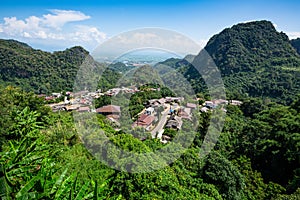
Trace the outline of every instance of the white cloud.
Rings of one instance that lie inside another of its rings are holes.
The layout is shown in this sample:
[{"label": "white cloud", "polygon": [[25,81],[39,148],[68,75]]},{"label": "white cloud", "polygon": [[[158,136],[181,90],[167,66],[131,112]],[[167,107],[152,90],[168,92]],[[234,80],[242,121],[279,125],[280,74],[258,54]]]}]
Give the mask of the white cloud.
[{"label": "white cloud", "polygon": [[25,22],[22,20],[17,20],[17,18],[15,17],[10,17],[12,18],[5,17],[4,20],[4,24],[2,24],[2,28],[3,32],[9,35],[13,35],[22,34],[24,30],[25,30],[27,26]]},{"label": "white cloud", "polygon": [[58,29],[64,26],[64,24],[68,23],[69,22],[81,21],[85,20],[90,19],[90,16],[88,16],[79,11],[65,10],[49,10],[53,13],[51,14],[43,15],[43,17],[42,21],[45,26],[47,26]]},{"label": "white cloud", "polygon": [[287,36],[288,34],[289,39],[293,39],[300,38],[300,32],[286,32]]},{"label": "white cloud", "polygon": [[29,34],[31,33],[26,32],[25,31],[23,36],[26,38],[30,38],[33,37]]},{"label": "white cloud", "polygon": [[100,31],[95,27],[89,26],[78,25],[77,27],[76,25],[76,31],[73,32],[75,33],[70,34],[74,41],[81,41],[90,42],[95,41],[99,43],[103,41],[106,37],[106,34]]},{"label": "white cloud", "polygon": [[40,30],[40,31],[37,32],[36,35],[37,36],[40,38],[45,39],[49,38],[48,37],[48,36],[45,31]]},{"label": "white cloud", "polygon": [[34,29],[38,29],[39,27],[39,26],[41,19],[35,16],[31,16],[29,17],[26,19],[25,19],[27,26]]},{"label": "white cloud", "polygon": [[145,47],[150,48],[154,47],[159,48],[166,48],[186,53],[187,52],[198,52],[199,50],[198,46],[195,46],[195,43],[186,37],[176,32],[168,31],[163,29],[155,28],[144,28],[146,29],[135,30],[122,34],[116,37],[113,43],[117,43],[123,46],[134,48],[138,48],[142,46]]},{"label": "white cloud", "polygon": [[183,57],[189,54],[198,54],[201,49],[201,46],[186,36],[183,35],[174,31],[164,29],[156,28],[143,28],[122,33],[114,37],[110,38],[103,43],[97,48],[95,50],[92,55],[97,59],[100,60],[104,59],[105,60],[109,59],[113,60],[126,53],[137,50],[146,49],[154,49],[174,53],[178,55]]},{"label": "white cloud", "polygon": [[[93,47],[97,43],[101,42],[106,38],[106,34],[102,32],[96,27],[92,26],[88,26],[78,25],[79,22],[92,18],[79,11],[67,10],[50,10],[51,13],[40,16],[42,17],[34,16],[30,16],[25,19],[17,19],[17,17],[5,17],[3,23],[0,22],[0,33],[7,37],[19,39],[19,38],[35,40],[42,39],[46,44],[48,39],[51,43],[56,42],[61,46],[64,42],[68,45],[80,45],[84,44],[87,46],[89,42]],[[66,27],[65,25],[71,22],[77,22]]]}]

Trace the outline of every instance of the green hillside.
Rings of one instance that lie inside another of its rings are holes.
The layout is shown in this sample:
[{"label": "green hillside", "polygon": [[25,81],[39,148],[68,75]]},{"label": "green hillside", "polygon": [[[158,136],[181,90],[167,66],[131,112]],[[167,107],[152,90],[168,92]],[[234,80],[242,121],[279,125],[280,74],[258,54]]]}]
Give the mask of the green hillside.
[{"label": "green hillside", "polygon": [[296,50],[299,55],[300,53],[300,38],[295,39],[291,40],[291,44]]},{"label": "green hillside", "polygon": [[[227,28],[212,37],[204,48],[215,62],[221,73],[227,92],[228,98],[255,97],[270,98],[283,103],[290,103],[296,94],[300,93],[300,58],[296,51],[292,46],[287,36],[281,32],[277,32],[272,23],[268,21],[257,21],[255,22],[243,23],[235,25],[230,28]],[[192,84],[197,92],[204,92],[206,88],[198,72],[190,65],[182,65],[179,69]],[[169,60],[164,63],[177,68],[184,61],[171,62]],[[197,62],[201,54],[193,61]]]},{"label": "green hillside", "polygon": [[269,65],[274,65],[274,60],[278,61],[278,64],[285,63],[285,61],[298,56],[296,52],[292,47],[286,34],[277,31],[271,22],[267,21],[257,21],[255,22],[243,23],[235,25],[230,28],[226,28],[220,33],[212,37],[207,44],[205,48],[206,50],[211,56],[224,75],[226,75],[242,71],[247,72],[255,70],[256,67],[264,64]]},{"label": "green hillside", "polygon": [[[121,119],[129,123],[119,127],[105,116],[91,112],[83,113],[62,111],[53,113],[48,105],[32,92],[27,92],[19,88],[0,86],[0,199],[131,199],[150,199],[261,200],[293,200],[300,199],[300,95],[296,95],[299,91],[299,57],[284,33],[278,33],[270,22],[262,21],[236,25],[211,38],[206,48],[220,68],[229,98],[237,98],[243,101],[241,106],[231,105],[226,106],[226,114],[223,127],[220,122],[223,111],[217,108],[203,112],[191,111],[192,120],[182,119],[182,130],[165,129],[164,134],[172,138],[166,145],[157,138],[152,138],[151,133],[144,129],[132,129],[132,118],[144,108],[144,104],[147,100],[187,93],[188,89],[184,83],[186,77],[197,92],[205,92],[199,97],[206,98],[207,87],[200,76],[187,60],[195,64],[208,64],[203,50],[196,57],[187,55],[186,60],[170,59],[156,65],[154,69],[150,66],[144,66],[128,72],[121,78],[120,71],[126,72],[121,62],[104,70],[105,66],[94,61],[83,48],[76,47],[59,52],[49,53],[34,49],[25,44],[10,40],[0,40],[0,57],[1,82],[5,85],[12,84],[37,93],[72,89],[74,79],[83,60],[87,57],[84,67],[79,70],[82,74],[78,79],[80,89],[87,87],[99,80],[98,87],[102,89],[108,89],[117,83],[121,86],[134,84],[138,85],[141,91],[134,94],[120,93],[115,104],[121,106]],[[104,95],[94,103],[102,106],[110,103],[112,98]],[[212,65],[200,65],[206,76],[212,78],[213,71],[206,67]],[[290,99],[295,99],[289,106],[267,101],[263,98],[270,98],[282,103],[289,103]],[[168,104],[161,103],[167,110],[172,107],[182,105],[174,103]],[[213,148],[207,156],[203,156],[207,151],[207,145]],[[216,138],[215,131],[221,129],[220,137]],[[179,155],[178,159],[171,163],[172,157]],[[130,112],[132,117],[127,117],[125,112]],[[168,88],[161,87],[163,81]],[[157,116],[162,120],[162,115]],[[192,140],[189,135],[194,135]],[[156,166],[162,167],[157,170]]]},{"label": "green hillside", "polygon": [[[68,49],[51,53],[38,50],[32,48],[26,44],[12,40],[0,40],[0,82],[4,85],[12,85],[20,87],[27,91],[32,91],[38,94],[45,93],[67,91],[73,90],[73,85],[79,68],[85,59],[89,59],[95,67],[94,70],[98,70],[99,75],[99,70],[103,69],[104,66],[94,61],[86,50],[79,46]],[[101,86],[107,88],[111,87],[112,81],[107,79],[115,78],[118,77],[118,73],[112,70],[106,70]]]}]

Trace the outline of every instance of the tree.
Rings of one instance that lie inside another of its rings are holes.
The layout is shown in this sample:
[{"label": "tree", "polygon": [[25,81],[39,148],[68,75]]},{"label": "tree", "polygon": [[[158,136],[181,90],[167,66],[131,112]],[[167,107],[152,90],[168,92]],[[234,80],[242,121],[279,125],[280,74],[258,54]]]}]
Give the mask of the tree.
[{"label": "tree", "polygon": [[220,193],[224,199],[241,199],[245,197],[245,195],[243,191],[245,187],[245,183],[244,178],[239,171],[237,167],[236,167],[228,160],[219,153],[214,151],[209,154],[206,160],[206,162],[202,170],[203,176],[203,180],[208,183],[215,185]]}]

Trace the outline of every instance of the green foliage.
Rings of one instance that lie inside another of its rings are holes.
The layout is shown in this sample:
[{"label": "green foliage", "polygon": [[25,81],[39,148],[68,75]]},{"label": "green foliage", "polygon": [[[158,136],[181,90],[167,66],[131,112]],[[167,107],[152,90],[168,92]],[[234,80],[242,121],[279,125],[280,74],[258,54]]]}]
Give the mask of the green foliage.
[{"label": "green foliage", "polygon": [[[101,76],[99,81],[98,79],[98,84],[97,88],[101,89],[102,91],[106,91],[112,88],[114,88],[121,77],[121,74],[119,72],[112,69],[108,67],[108,68],[105,69],[103,73],[101,73]],[[100,75],[100,73],[99,73],[95,75]]]},{"label": "green foliage", "polygon": [[[12,105],[11,120],[11,128],[6,130],[15,137],[5,137],[0,156],[1,169],[0,174],[1,186],[0,195],[2,199],[98,199],[151,199],[155,198],[160,199],[224,199],[254,199],[293,198],[297,195],[296,191],[299,186],[299,140],[299,114],[296,109],[297,101],[289,107],[275,104],[269,104],[254,112],[251,117],[246,116],[246,107],[228,106],[224,129],[215,148],[205,159],[200,159],[201,146],[210,120],[217,120],[211,118],[210,113],[202,113],[194,118],[199,120],[198,132],[192,146],[187,149],[176,162],[159,170],[147,173],[130,173],[122,172],[112,169],[96,160],[97,155],[105,153],[107,162],[114,164],[121,169],[142,170],[150,164],[151,159],[163,165],[167,158],[161,158],[151,153],[160,150],[170,144],[164,145],[158,140],[148,139],[141,141],[135,132],[115,131],[102,115],[97,115],[96,122],[88,121],[84,123],[97,123],[108,138],[104,140],[96,129],[83,137],[77,134],[71,113],[64,112],[58,113],[47,113],[42,104],[34,108],[29,102],[22,104],[26,96],[34,102],[34,96],[30,97],[24,93],[24,97],[15,100],[13,105],[10,101],[2,101],[3,105]],[[3,91],[2,96],[20,96],[21,91],[12,89]],[[150,156],[144,156],[137,160],[130,156],[129,152],[134,153],[149,153]],[[184,122],[186,131],[192,126],[194,122]],[[83,140],[94,152],[89,152],[81,142]],[[110,144],[115,145],[124,152],[117,151]],[[248,102],[259,102],[255,98]],[[44,118],[40,117],[42,112],[46,113]],[[283,194],[295,193],[291,195]],[[43,120],[48,119],[47,123]]]},{"label": "green foliage", "polygon": [[[280,185],[272,183],[266,184],[264,182],[261,173],[252,169],[251,163],[250,159],[245,157],[246,156],[242,156],[232,162],[239,170],[243,176],[245,181],[245,188],[246,188],[245,192],[245,196],[249,199],[269,199],[273,196],[275,196],[281,193],[285,190]],[[270,188],[272,187],[273,189]]]},{"label": "green foliage", "polygon": [[124,74],[130,70],[133,70],[137,67],[133,66],[128,66],[121,62],[115,62],[117,63],[113,63],[109,65],[109,69],[112,69],[113,70],[121,73]]},{"label": "green foliage", "polygon": [[78,175],[74,172],[68,175],[68,168],[66,168],[62,171],[55,160],[56,154],[61,153],[62,149],[58,149],[57,146],[54,152],[51,145],[43,143],[41,140],[31,141],[27,138],[26,138],[19,143],[13,144],[11,142],[10,149],[6,149],[6,154],[2,154],[0,162],[2,165],[3,174],[4,178],[5,192],[1,194],[3,198],[10,199],[65,199],[63,198],[72,199],[87,199],[91,197],[95,194],[92,189],[97,192],[102,192],[106,184],[105,181],[100,187],[91,180],[87,180],[83,183],[77,180]]},{"label": "green foliage", "polygon": [[244,179],[237,168],[229,161],[221,155],[215,152],[211,152],[207,159],[205,166],[203,168],[203,177],[206,182],[216,185],[216,186],[222,195],[224,199],[240,199],[244,198],[244,195],[243,190],[245,187]]},{"label": "green foliage", "polygon": [[[5,97],[9,100],[13,99],[15,101],[1,101],[6,107],[10,106],[11,111],[7,110],[13,120],[5,136],[5,143],[1,144],[2,150],[0,153],[0,176],[1,184],[0,197],[4,199],[89,199],[96,195],[101,199],[105,196],[104,191],[107,181],[100,179],[102,183],[97,185],[87,174],[79,173],[85,170],[76,169],[78,171],[67,170],[79,166],[73,156],[67,162],[63,159],[70,150],[70,143],[67,143],[63,140],[69,140],[68,136],[59,143],[60,137],[72,134],[74,128],[68,115],[60,116],[52,115],[39,103],[39,99],[31,94],[27,94],[18,89],[10,88],[2,90],[1,97]],[[81,160],[80,166],[84,163],[88,163],[90,159],[89,154],[81,148],[75,147],[77,152],[78,151],[85,155],[84,160]],[[52,120],[45,124],[42,119],[48,119],[52,118],[62,125],[52,124]],[[42,113],[46,114],[45,118],[40,117]],[[46,131],[44,130],[46,126],[51,127]],[[35,102],[38,103],[34,106],[30,105]],[[22,97],[14,99],[12,97]],[[57,137],[54,142],[53,137]]]},{"label": "green foliage", "polygon": [[32,93],[27,93],[17,88],[12,87],[2,88],[0,86],[0,116],[1,114],[0,123],[0,150],[3,142],[7,139],[17,139],[21,137],[19,136],[25,135],[31,131],[31,129],[38,129],[45,125],[51,123],[51,120],[47,117],[50,112],[50,108],[45,107],[43,101]]},{"label": "green foliage", "polygon": [[300,54],[300,38],[296,38],[298,39],[294,39],[290,41],[292,46],[296,49],[297,53]]},{"label": "green foliage", "polygon": [[78,68],[89,53],[80,47],[75,47],[68,49],[65,51],[60,51],[52,53],[44,52],[40,50],[35,50],[28,46],[12,40],[0,40],[0,63],[1,80],[13,85],[20,86],[24,89],[29,91],[33,91],[37,93],[46,93],[67,90],[72,90],[72,86],[75,79]]},{"label": "green foliage", "polygon": [[300,189],[298,189],[295,193],[288,195],[280,195],[277,197],[273,199],[275,200],[296,200],[300,199]]},{"label": "green foliage", "polygon": [[271,61],[274,59],[283,58],[287,58],[291,56],[298,57],[295,51],[290,45],[288,37],[283,33],[277,32],[271,22],[262,20],[264,21],[258,21],[238,24],[224,30],[221,33],[214,36],[210,39],[205,48],[212,57],[223,74],[230,74],[236,72],[244,71],[248,72],[252,70],[261,63],[265,63],[267,60]]},{"label": "green foliage", "polygon": [[[78,82],[83,86],[89,88],[93,84],[99,82],[99,88],[103,90],[110,89],[120,76],[120,74],[114,70],[110,69],[103,70],[105,66],[94,61],[86,50],[81,47],[73,47],[64,51],[59,51],[51,53],[33,49],[27,45],[13,40],[0,40],[0,84],[17,86],[27,91],[32,91],[38,94],[50,94],[51,92],[72,91],[74,86],[78,70],[83,63],[93,65],[93,73],[86,73],[89,75],[102,75],[100,81],[98,77],[78,77]],[[84,70],[83,73],[85,75]]]},{"label": "green foliage", "polygon": [[299,155],[295,152],[299,152],[299,133],[300,129],[299,118],[299,114],[294,116],[294,111],[289,109],[288,107],[279,106],[277,107],[273,107],[262,111],[258,114],[256,114],[254,119],[249,122],[243,131],[241,146],[244,151],[251,159],[256,169],[260,169],[265,178],[281,184],[286,185],[288,181],[293,175],[293,170],[299,168]]},{"label": "green foliage", "polygon": [[297,112],[298,113],[300,113],[300,95],[298,95],[296,100],[291,104],[291,108],[295,109]]},{"label": "green foliage", "polygon": [[[283,33],[277,32],[272,23],[267,21],[257,21],[253,22],[238,24],[224,30],[220,33],[213,36],[206,45],[205,49],[220,71],[226,89],[227,95],[230,99],[238,99],[250,97],[262,97],[262,99],[271,99],[286,104],[291,103],[295,98],[295,94],[300,93],[299,73],[300,59],[299,55],[291,45],[287,36]],[[196,93],[200,92],[208,94],[208,90],[201,74],[190,64],[183,60],[168,60],[161,63],[171,67],[182,73],[192,86]],[[193,64],[197,64],[198,59],[201,59],[201,53],[195,57]]]},{"label": "green foliage", "polygon": [[173,130],[173,129],[166,128],[164,134],[165,135],[170,136],[168,137],[174,138],[176,136],[177,132],[177,130]]},{"label": "green foliage", "polygon": [[[193,121],[183,121],[182,129],[188,134],[194,126],[198,125],[196,136],[191,146],[181,152],[182,146],[175,144],[171,141],[163,145],[159,139],[152,139],[149,133],[131,130],[129,126],[116,131],[113,126],[104,116],[98,115],[92,120],[91,113],[84,113],[85,121],[75,127],[72,112],[51,113],[49,108],[45,106],[43,100],[34,95],[13,87],[0,88],[0,199],[219,199],[299,199],[300,175],[300,122],[299,99],[296,94],[299,88],[298,70],[299,66],[299,57],[283,33],[278,33],[270,22],[261,21],[236,25],[211,38],[206,48],[221,70],[230,98],[242,98],[243,104],[239,107],[230,105],[226,107],[227,113],[224,126],[214,150],[203,159],[199,156],[202,151],[202,143],[208,129],[210,121],[217,122],[220,116],[212,117],[211,113],[216,111],[198,114],[193,113]],[[33,49],[24,43],[0,40],[1,79],[7,83],[22,84],[25,89],[43,92],[72,88],[73,79],[79,66],[88,53],[78,46],[61,52],[48,53]],[[163,85],[154,72],[147,65],[138,70],[134,72],[137,77],[124,81],[130,84],[139,82],[141,92],[132,95],[120,94],[116,100],[109,97],[102,97],[95,101],[98,107],[112,103],[120,106],[129,105],[121,112],[134,118],[144,107],[146,100],[175,95],[173,91]],[[191,68],[186,60],[170,59],[165,62],[187,78],[203,100],[209,99],[206,86],[195,70]],[[118,81],[123,66],[119,64],[103,71],[103,67],[96,63],[98,68],[92,69],[104,75],[98,85],[102,90],[112,88]],[[171,146],[179,149],[181,156],[173,163],[166,165],[171,156],[168,152]],[[146,173],[141,170],[151,168],[154,161],[164,168]],[[108,162],[121,170],[135,170],[141,173],[130,173],[118,171],[107,166]],[[183,134],[179,131],[165,130],[165,135]],[[136,159],[129,155],[142,153],[149,154]],[[291,106],[283,106],[272,102],[274,99]],[[162,156],[157,156],[158,150],[167,152]],[[90,130],[85,129],[86,124],[96,128]],[[160,87],[160,92],[150,89]],[[106,158],[99,162],[99,155]],[[89,81],[99,80],[95,77]],[[168,72],[163,72],[168,77]]]},{"label": "green foliage", "polygon": [[[14,119],[15,122],[14,127],[13,125],[8,133],[13,135],[9,137],[17,138],[21,138],[22,136],[33,137],[37,134],[38,130],[43,128],[42,123],[43,122],[38,122],[37,120],[40,114],[35,111],[30,111],[29,107],[25,107],[22,111],[18,111],[15,113],[16,115]],[[30,132],[30,136],[29,134]]]},{"label": "green foliage", "polygon": [[105,95],[100,97],[96,99],[95,98],[94,105],[95,103],[95,108],[98,108],[103,106],[112,104],[112,98],[109,96]]},{"label": "green foliage", "polygon": [[255,98],[250,98],[252,99],[248,99],[242,102],[244,103],[241,105],[241,109],[246,117],[253,117],[254,114],[256,113],[256,114],[263,110],[264,110],[265,106],[266,107],[261,99]]}]

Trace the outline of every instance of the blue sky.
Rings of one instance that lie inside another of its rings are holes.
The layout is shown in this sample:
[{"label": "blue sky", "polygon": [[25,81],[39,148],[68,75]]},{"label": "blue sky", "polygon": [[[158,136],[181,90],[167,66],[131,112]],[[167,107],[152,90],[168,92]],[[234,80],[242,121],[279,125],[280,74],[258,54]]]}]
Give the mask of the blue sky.
[{"label": "blue sky", "polygon": [[145,1],[111,0],[107,1],[97,0],[67,0],[17,1],[11,0],[1,2],[0,11],[0,38],[7,38],[16,39],[27,43],[34,47],[49,51],[60,50],[76,45],[80,45],[91,51],[100,43],[122,32],[144,27],[156,27],[174,30],[179,32],[189,37],[202,45],[213,35],[221,31],[225,28],[241,22],[266,19],[272,21],[279,31],[283,31],[288,34],[290,38],[300,37],[300,2],[295,0],[278,1],[274,0],[258,1],[259,0],[245,1],[233,1],[217,0],[213,1],[191,0],[151,0]]}]

